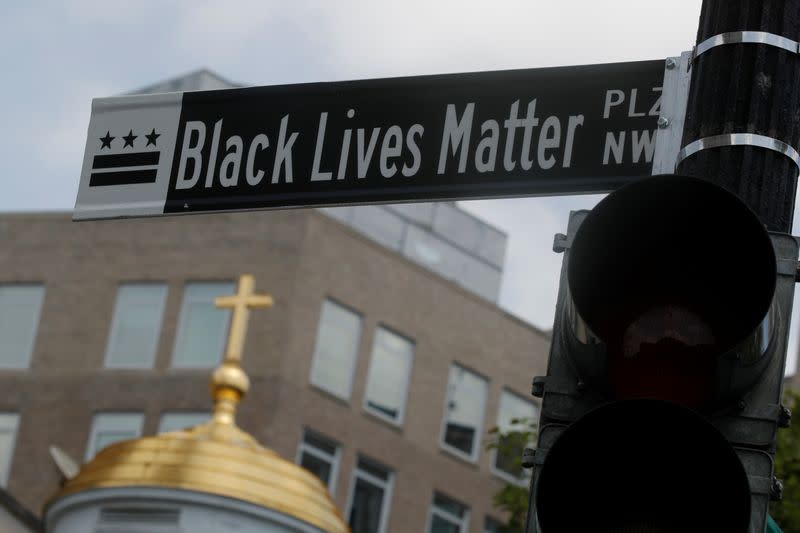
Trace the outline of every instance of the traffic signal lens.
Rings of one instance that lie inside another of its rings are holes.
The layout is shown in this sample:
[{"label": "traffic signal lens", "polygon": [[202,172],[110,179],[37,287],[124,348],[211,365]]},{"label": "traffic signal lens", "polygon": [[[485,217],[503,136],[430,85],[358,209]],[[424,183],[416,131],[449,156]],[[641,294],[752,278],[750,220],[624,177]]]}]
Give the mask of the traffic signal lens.
[{"label": "traffic signal lens", "polygon": [[[754,213],[737,198],[720,187],[700,179],[675,176],[658,176],[631,184],[606,197],[587,216],[577,232],[570,251],[567,276],[571,298],[577,314],[589,331],[607,346],[608,384],[617,399],[644,397],[662,398],[692,407],[703,407],[713,401],[719,356],[740,347],[767,318],[776,284],[776,261],[769,235]],[[751,343],[754,348],[763,349],[763,343]]]},{"label": "traffic signal lens", "polygon": [[608,355],[609,380],[617,398],[656,398],[667,399],[688,407],[704,406],[711,402],[716,371],[716,359],[719,352],[711,326],[700,316],[689,308],[678,305],[665,305],[646,310],[632,321],[623,331],[619,343],[612,346]]},{"label": "traffic signal lens", "polygon": [[536,498],[537,515],[542,533],[591,531],[601,533],[716,531],[730,533],[747,532],[749,523],[751,502],[748,479],[741,462],[732,447],[710,423],[689,409],[659,400],[626,400],[608,404],[588,413],[564,431],[549,451],[537,481]]}]

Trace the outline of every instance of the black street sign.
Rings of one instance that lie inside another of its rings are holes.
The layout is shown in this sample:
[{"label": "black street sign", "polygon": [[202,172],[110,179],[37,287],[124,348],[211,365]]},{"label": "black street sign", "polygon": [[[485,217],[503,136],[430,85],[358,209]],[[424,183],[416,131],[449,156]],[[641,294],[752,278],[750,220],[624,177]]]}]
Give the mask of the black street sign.
[{"label": "black street sign", "polygon": [[276,86],[94,99],[74,219],[84,219],[249,209],[606,192],[651,173],[664,76],[664,60],[640,62]]}]

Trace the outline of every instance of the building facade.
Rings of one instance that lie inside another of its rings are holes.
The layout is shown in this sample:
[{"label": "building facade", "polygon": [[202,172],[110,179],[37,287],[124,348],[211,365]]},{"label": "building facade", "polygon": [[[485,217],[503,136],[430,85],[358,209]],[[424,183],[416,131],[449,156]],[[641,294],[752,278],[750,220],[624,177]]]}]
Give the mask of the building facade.
[{"label": "building facade", "polygon": [[[542,332],[502,311],[484,294],[467,288],[417,260],[319,209],[72,223],[68,214],[7,214],[0,217],[0,480],[21,503],[38,511],[58,487],[60,474],[50,460],[48,446],[55,445],[83,462],[114,441],[197,424],[209,418],[208,373],[220,360],[228,319],[227,312],[213,309],[213,297],[231,293],[240,272],[254,273],[260,291],[272,294],[276,306],[252,316],[243,363],[253,385],[239,412],[239,426],[284,457],[292,458],[322,478],[354,531],[417,532],[450,526],[452,531],[481,533],[503,518],[492,506],[492,495],[507,482],[520,479],[506,458],[484,448],[490,427],[508,427],[513,419],[535,417],[537,408],[529,393],[531,376],[544,374],[549,340]],[[470,246],[455,246],[469,256]]]}]

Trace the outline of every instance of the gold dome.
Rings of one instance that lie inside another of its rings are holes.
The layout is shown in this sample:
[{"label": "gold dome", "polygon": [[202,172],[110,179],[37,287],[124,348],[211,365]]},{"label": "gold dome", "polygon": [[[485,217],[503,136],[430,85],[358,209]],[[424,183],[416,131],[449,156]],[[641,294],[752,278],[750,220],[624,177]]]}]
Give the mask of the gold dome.
[{"label": "gold dome", "polygon": [[313,475],[304,469],[283,459],[274,452],[259,445],[254,438],[234,425],[218,421],[216,417],[208,423],[185,430],[116,443],[104,449],[90,462],[82,467],[78,475],[66,482],[54,499],[93,489],[118,487],[147,486],[195,491],[237,499],[268,508],[309,523],[327,532],[335,533],[350,531],[333,503],[325,486]]},{"label": "gold dome", "polygon": [[[261,446],[253,437],[235,426],[235,413],[237,405],[249,388],[249,380],[239,364],[239,354],[229,350],[233,342],[230,338],[225,361],[212,374],[211,390],[215,405],[211,421],[194,427],[149,437],[118,442],[103,449],[72,478],[68,479],[48,504],[68,495],[94,489],[141,486],[197,491],[241,500],[288,515],[331,533],[350,532],[323,483],[308,471],[282,458],[274,452]],[[241,279],[239,289],[240,295],[245,284]]]}]

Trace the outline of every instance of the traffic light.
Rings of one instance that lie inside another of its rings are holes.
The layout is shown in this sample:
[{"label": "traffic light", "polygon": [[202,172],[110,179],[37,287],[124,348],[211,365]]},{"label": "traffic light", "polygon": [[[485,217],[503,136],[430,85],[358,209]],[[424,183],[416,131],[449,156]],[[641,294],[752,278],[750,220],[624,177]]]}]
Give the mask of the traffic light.
[{"label": "traffic light", "polygon": [[533,394],[543,398],[537,448],[526,452],[524,462],[533,469],[527,532],[764,532],[769,501],[778,491],[771,473],[777,427],[789,422],[780,401],[798,250],[794,237],[767,232],[754,213],[734,195],[705,180],[668,175],[640,180],[609,195],[590,212],[575,212],[570,217],[568,235],[557,235],[555,250],[565,251],[547,376],[534,378]]}]

